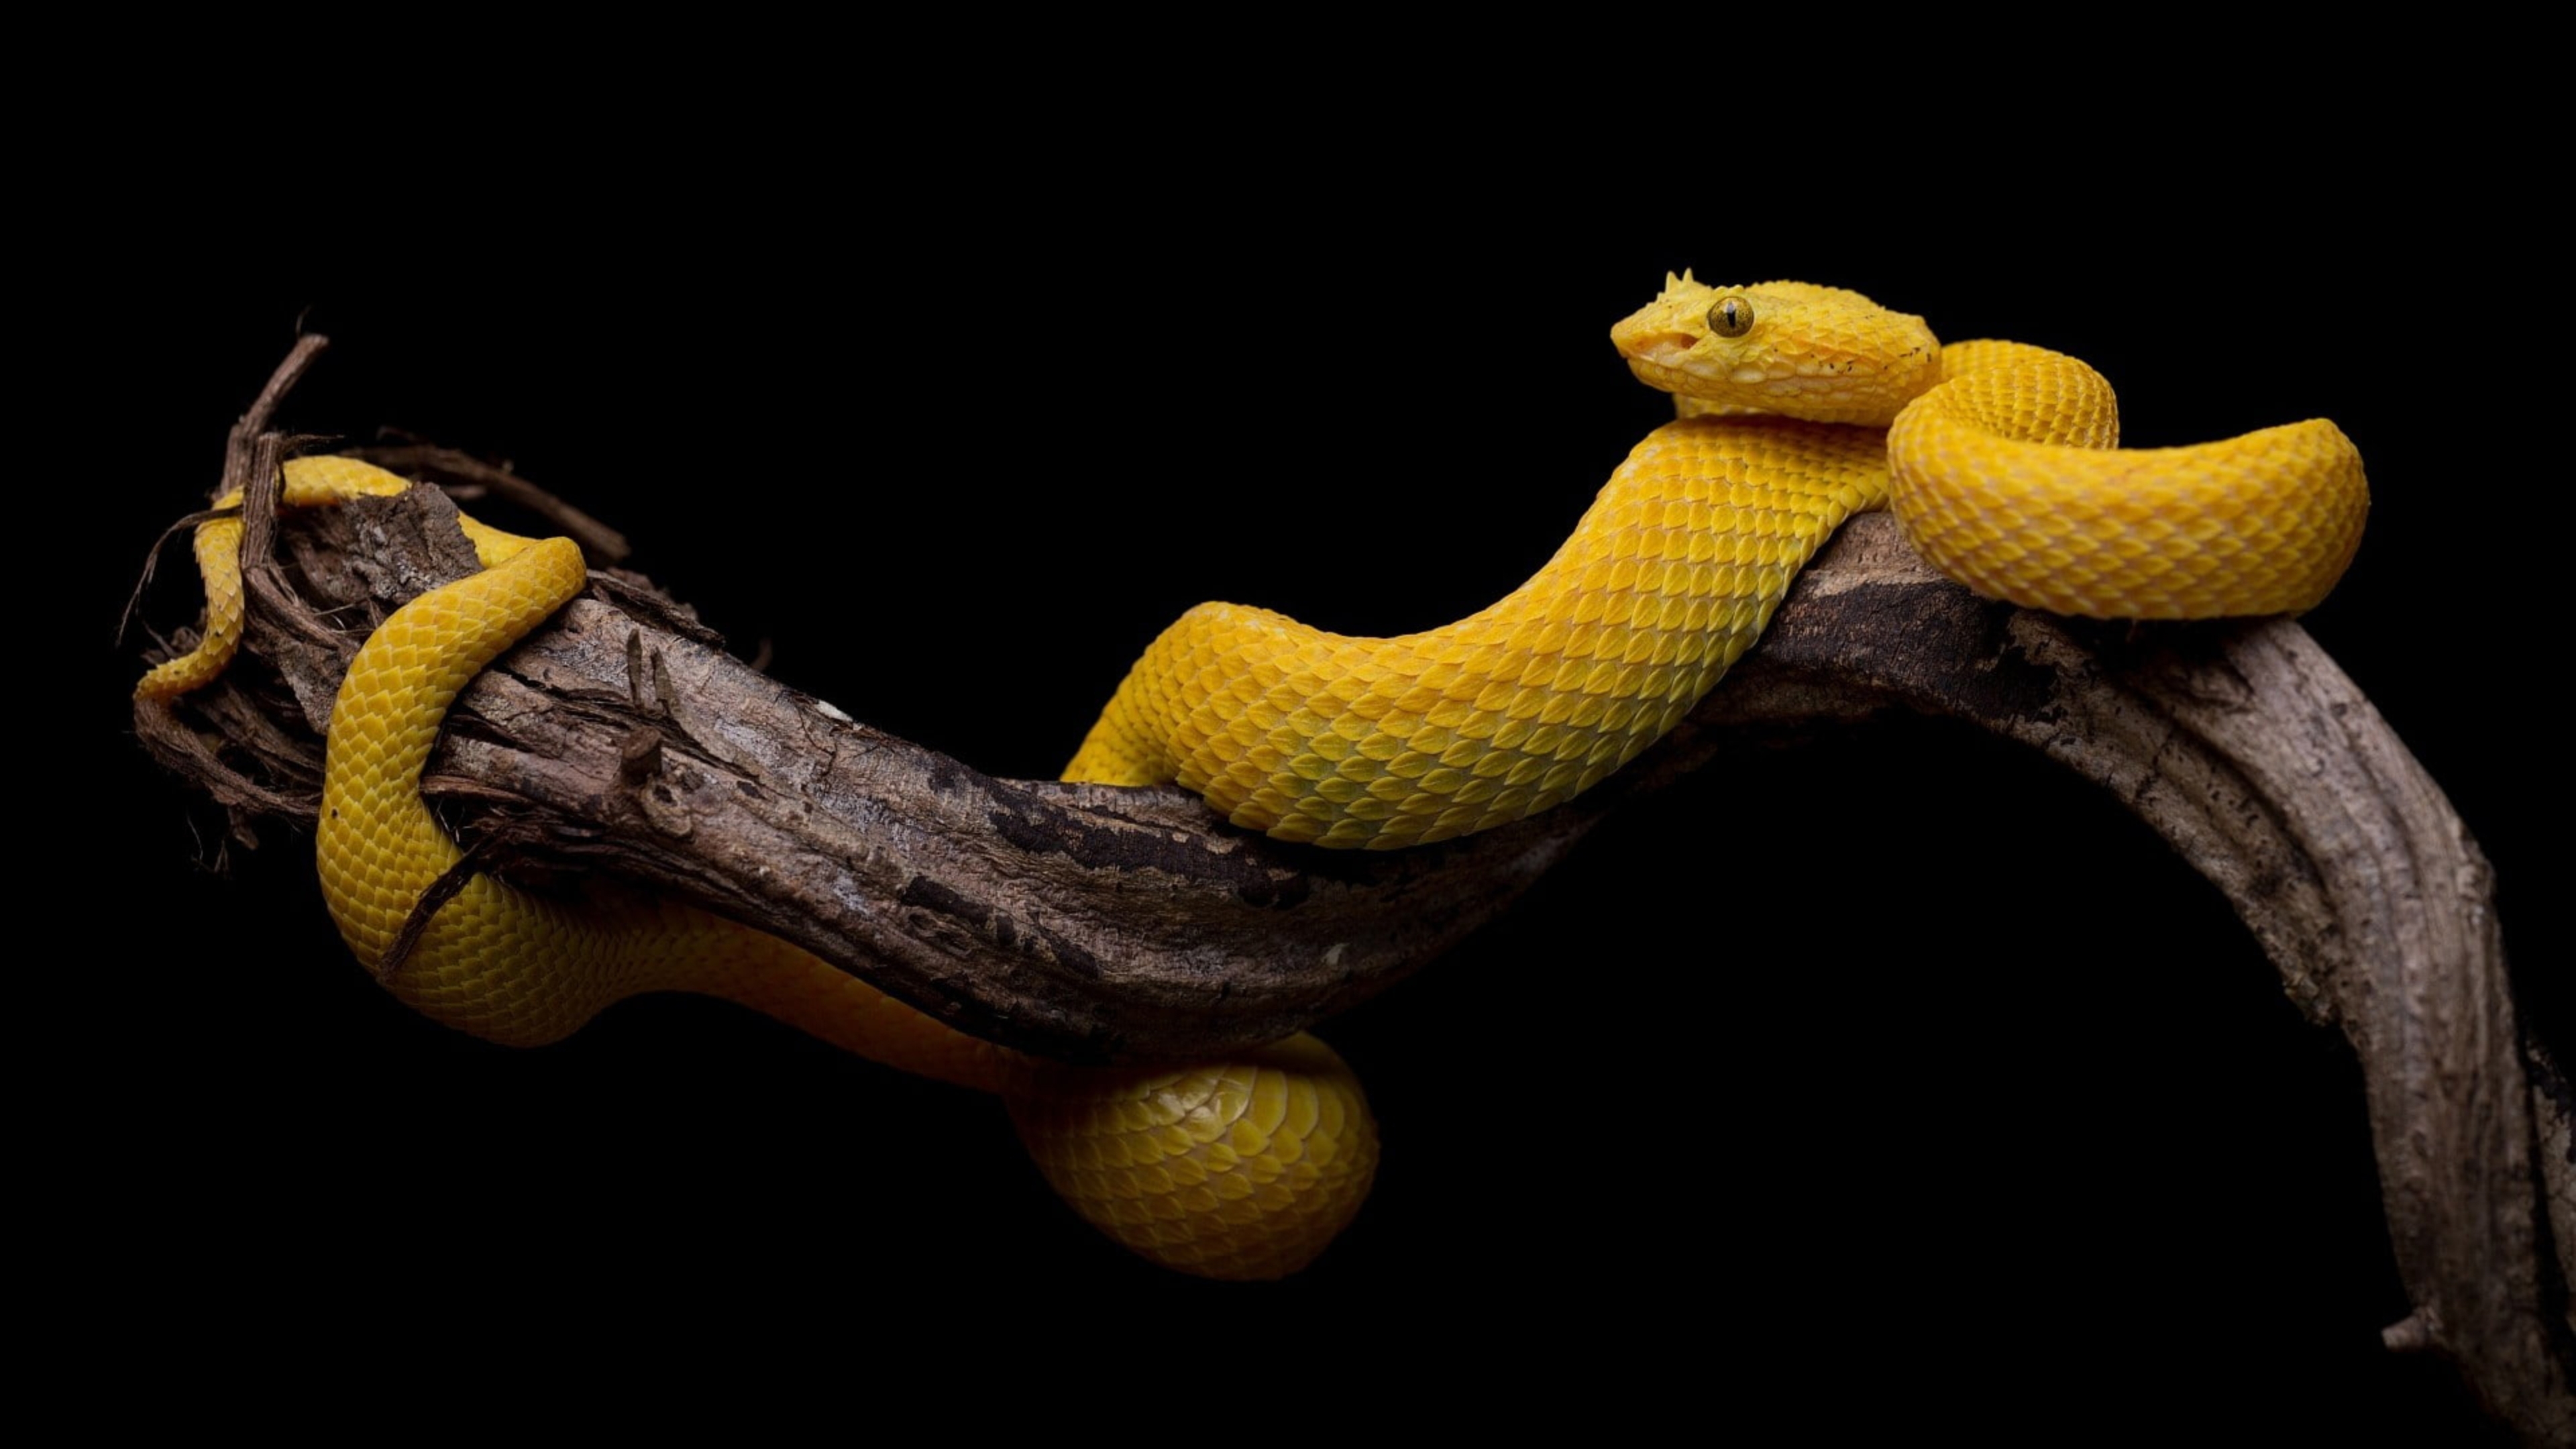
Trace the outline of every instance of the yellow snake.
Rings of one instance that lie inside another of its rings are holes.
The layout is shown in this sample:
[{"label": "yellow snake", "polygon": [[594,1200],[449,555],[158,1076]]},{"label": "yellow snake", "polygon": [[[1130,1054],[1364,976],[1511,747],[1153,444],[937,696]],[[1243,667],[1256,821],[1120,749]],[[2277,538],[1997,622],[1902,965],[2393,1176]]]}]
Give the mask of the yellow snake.
[{"label": "yellow snake", "polygon": [[[1072,781],[1185,784],[1240,826],[1319,845],[1383,848],[1456,836],[1535,814],[1593,785],[1677,722],[1759,635],[1800,567],[1848,514],[1889,503],[1926,559],[1981,593],[2037,607],[2114,617],[2187,617],[2305,610],[2322,598],[2351,558],[2368,504],[2359,457],[2334,425],[2317,420],[2187,449],[2118,452],[2110,388],[2082,362],[2016,343],[1939,344],[1922,322],[1838,290],[1787,282],[1717,290],[1681,277],[1611,334],[1639,377],[1682,395],[1684,417],[1641,440],[1553,559],[1514,593],[1466,620],[1383,640],[1327,634],[1267,610],[1215,603],[1190,610],[1147,648],[1064,773]],[[1086,1071],[1042,1064],[957,1033],[788,944],[692,909],[651,899],[557,901],[478,876],[439,910],[385,984],[432,1017],[501,1043],[558,1040],[611,1002],[645,990],[694,990],[735,999],[902,1069],[1001,1092],[1048,1181],[1103,1230],[1158,1263],[1216,1277],[1271,1277],[1303,1267],[1357,1211],[1377,1162],[1376,1132],[1356,1083],[1328,1047],[1303,1035],[1235,1061],[1176,1070]],[[460,854],[418,797],[418,778],[456,691],[583,587],[583,563],[569,540],[527,540],[465,521],[485,571],[423,595],[393,614],[357,653],[334,707],[317,850],[326,903],[360,961],[378,968],[421,894]],[[194,540],[209,599],[202,643],[146,675],[137,694],[166,699],[219,676],[242,629],[237,518],[202,524]],[[402,489],[402,480],[351,459],[301,458],[285,465],[285,503],[306,507]]]}]

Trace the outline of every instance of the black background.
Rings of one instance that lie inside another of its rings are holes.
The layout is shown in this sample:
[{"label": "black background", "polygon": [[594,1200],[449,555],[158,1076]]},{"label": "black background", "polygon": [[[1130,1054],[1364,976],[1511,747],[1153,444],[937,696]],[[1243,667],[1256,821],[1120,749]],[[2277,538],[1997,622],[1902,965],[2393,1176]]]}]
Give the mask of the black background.
[{"label": "black background", "polygon": [[[134,655],[83,646],[74,665],[112,805],[86,849],[130,882],[98,1007],[67,1017],[76,1097],[110,1105],[153,1083],[72,1215],[156,1225],[133,1270],[166,1293],[277,1295],[370,1315],[405,1301],[724,1319],[941,1298],[1086,1343],[1089,1323],[1250,1323],[1289,1339],[1334,1324],[1456,1351],[1435,1391],[1506,1377],[1563,1404],[1612,1377],[1674,1395],[1750,1393],[1815,1422],[2225,1412],[2398,1436],[2463,1412],[2439,1367],[2382,1355],[2376,1332],[2407,1310],[2390,1261],[2355,1067],[2336,1034],[2305,1025],[2219,897],[2107,798],[1966,730],[1915,724],[1739,761],[1622,821],[1457,956],[1325,1030],[1368,1081],[1388,1153],[1371,1207],[1314,1270],[1266,1289],[1200,1285],[1131,1262],[1052,1203],[990,1101],[897,1078],[717,1002],[631,1002],[556,1049],[496,1050],[414,1019],[351,968],[320,910],[302,838],[220,852],[214,813],[162,779],[122,733]],[[2307,622],[2439,780],[2497,866],[2508,947],[2525,968],[2566,959],[2538,872],[2543,805],[2565,798],[2533,652],[2549,552],[2531,506],[2541,453],[2508,408],[2523,323],[2502,298],[2520,220],[2430,174],[2391,183],[2372,144],[2288,123],[2253,146],[2141,146],[2104,180],[2032,156],[1975,174],[1670,162],[1657,198],[1535,136],[1467,162],[1443,139],[1354,151],[1300,138],[1184,155],[1099,130],[969,166],[897,146],[821,169],[738,137],[720,158],[663,135],[661,166],[562,166],[559,194],[488,196],[471,168],[396,179],[372,202],[264,195],[193,215],[201,237],[78,298],[113,418],[66,638],[99,640],[155,530],[212,484],[225,430],[302,324],[335,344],[286,412],[292,426],[362,438],[386,424],[501,458],[628,532],[647,571],[800,689],[999,776],[1051,776],[1137,648],[1189,603],[1231,597],[1354,633],[1418,628],[1480,607],[1539,564],[1664,401],[1630,381],[1603,335],[1672,269],[1845,284],[1927,317],[1945,338],[2004,335],[2082,355],[2120,386],[2132,444],[2179,443],[2324,414],[2361,445],[2376,502],[2354,574]],[[192,615],[194,591],[170,569],[147,611],[165,629]],[[1390,543],[1361,521],[1384,511],[1439,520]]]}]

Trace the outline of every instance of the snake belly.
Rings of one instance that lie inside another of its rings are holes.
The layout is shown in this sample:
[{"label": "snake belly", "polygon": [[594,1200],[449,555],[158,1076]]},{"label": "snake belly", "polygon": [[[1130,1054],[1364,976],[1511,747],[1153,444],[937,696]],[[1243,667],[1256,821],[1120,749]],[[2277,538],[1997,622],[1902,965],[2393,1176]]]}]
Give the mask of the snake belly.
[{"label": "snake belly", "polygon": [[[1758,637],[1810,556],[1849,514],[1891,503],[1927,559],[1982,593],[2061,611],[2164,616],[2309,608],[2349,561],[2368,502],[2357,456],[2330,423],[2302,424],[2198,449],[2121,453],[2109,387],[2079,362],[2013,343],[1938,344],[1920,322],[1848,293],[1787,282],[1724,292],[1681,278],[1612,334],[1641,378],[1683,395],[1684,416],[1640,441],[1548,564],[1512,594],[1465,620],[1392,639],[1333,635],[1264,609],[1212,603],[1189,611],[1146,648],[1064,772],[1069,781],[1190,787],[1238,826],[1324,846],[1380,849],[1447,839],[1538,814],[1601,781],[1676,723]],[[462,858],[417,791],[448,702],[484,667],[580,591],[586,574],[571,542],[521,538],[465,521],[485,569],[405,604],[358,651],[334,708],[317,854],[326,900],[354,954],[404,1000],[439,1020],[496,1041],[532,1045],[565,1036],[615,999],[678,989],[729,997],[892,1066],[1002,1094],[1044,1176],[1090,1221],[1148,1259],[1207,1277],[1277,1277],[1310,1263],[1359,1209],[1378,1161],[1375,1127],[1354,1077],[1326,1045],[1302,1035],[1227,1062],[1128,1072],[1055,1067],[965,1036],[783,941],[650,896],[542,898],[478,874],[428,919],[399,961],[387,961],[423,893]],[[166,699],[219,676],[242,632],[238,520],[223,518],[196,531],[209,615],[199,648],[147,674],[137,694]],[[400,491],[403,481],[352,459],[304,458],[286,464],[284,498],[295,507]]]}]

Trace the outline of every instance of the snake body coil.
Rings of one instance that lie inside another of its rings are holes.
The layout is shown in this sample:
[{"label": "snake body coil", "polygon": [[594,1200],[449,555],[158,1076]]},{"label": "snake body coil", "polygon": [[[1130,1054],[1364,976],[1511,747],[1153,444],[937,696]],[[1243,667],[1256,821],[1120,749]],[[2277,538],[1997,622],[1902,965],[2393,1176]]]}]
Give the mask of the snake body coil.
[{"label": "snake body coil", "polygon": [[[2110,389],[2084,364],[2017,343],[1938,344],[1922,323],[1845,292],[1785,282],[1722,292],[1683,278],[1612,332],[1639,377],[1683,395],[1683,417],[1640,442],[1548,565],[1501,602],[1447,627],[1382,640],[1327,634],[1270,611],[1213,603],[1190,611],[1147,648],[1065,771],[1071,781],[1185,784],[1240,826],[1329,846],[1384,848],[1447,838],[1533,815],[1589,788],[1675,724],[1760,634],[1804,563],[1848,514],[1889,502],[1926,558],[1981,593],[2063,612],[2162,618],[2304,610],[2320,600],[2352,556],[2368,501],[2357,454],[2331,424],[2313,421],[2192,449],[2120,453]],[[1351,1075],[1323,1044],[1302,1035],[1231,1063],[1152,1073],[1053,1068],[964,1036],[776,939],[666,901],[544,900],[479,875],[436,912],[386,984],[424,1013],[496,1041],[532,1044],[565,1036],[610,1002],[641,991],[689,989],[733,998],[900,1068],[1003,1093],[1048,1179],[1103,1230],[1157,1261],[1212,1276],[1271,1277],[1303,1267],[1357,1211],[1377,1160],[1374,1127]],[[333,716],[317,856],[328,906],[360,961],[380,966],[421,896],[460,856],[418,797],[418,780],[449,701],[476,673],[581,589],[584,568],[572,543],[522,539],[467,521],[485,571],[423,595],[385,621],[352,663]],[[147,675],[137,693],[167,698],[219,675],[240,636],[239,521],[216,519],[195,540],[210,603],[202,644]],[[400,490],[402,481],[350,459],[309,458],[286,465],[286,502],[302,506]]]}]

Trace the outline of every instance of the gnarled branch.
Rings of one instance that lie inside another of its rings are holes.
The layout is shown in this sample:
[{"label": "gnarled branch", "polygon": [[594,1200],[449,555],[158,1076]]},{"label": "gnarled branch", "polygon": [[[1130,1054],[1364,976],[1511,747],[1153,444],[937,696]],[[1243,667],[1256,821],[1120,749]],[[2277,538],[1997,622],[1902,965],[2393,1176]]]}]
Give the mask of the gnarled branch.
[{"label": "gnarled branch", "polygon": [[[1914,711],[1955,716],[2042,751],[2117,794],[2228,895],[2311,1018],[2338,1026],[2360,1056],[2398,1267],[2417,1308],[2390,1339],[2451,1354],[2498,1415],[2536,1442],[2576,1434],[2567,1377],[2564,1254],[2576,1240],[2567,1092],[2522,1042],[2507,988],[2487,866],[2442,797],[2363,696],[2294,622],[2138,627],[2062,620],[1980,600],[1924,570],[1886,518],[1861,518],[1801,578],[1760,648],[1680,729],[1600,789],[1540,818],[1458,842],[1381,856],[1284,846],[1227,828],[1187,793],[999,780],[845,718],[726,657],[684,615],[613,579],[489,672],[460,700],[430,791],[492,805],[493,855],[523,870],[606,869],[682,895],[786,937],[967,1029],[1052,1055],[1089,1060],[1174,1056],[1271,1039],[1339,1011],[1420,966],[1503,909],[1607,814],[1692,772],[1733,731]],[[348,654],[392,604],[474,566],[432,491],[295,521],[283,534],[293,587],[262,589],[243,667],[203,698],[137,715],[147,745],[231,807],[239,830],[311,815],[330,698]],[[271,467],[278,441],[242,433],[235,472]]]}]

